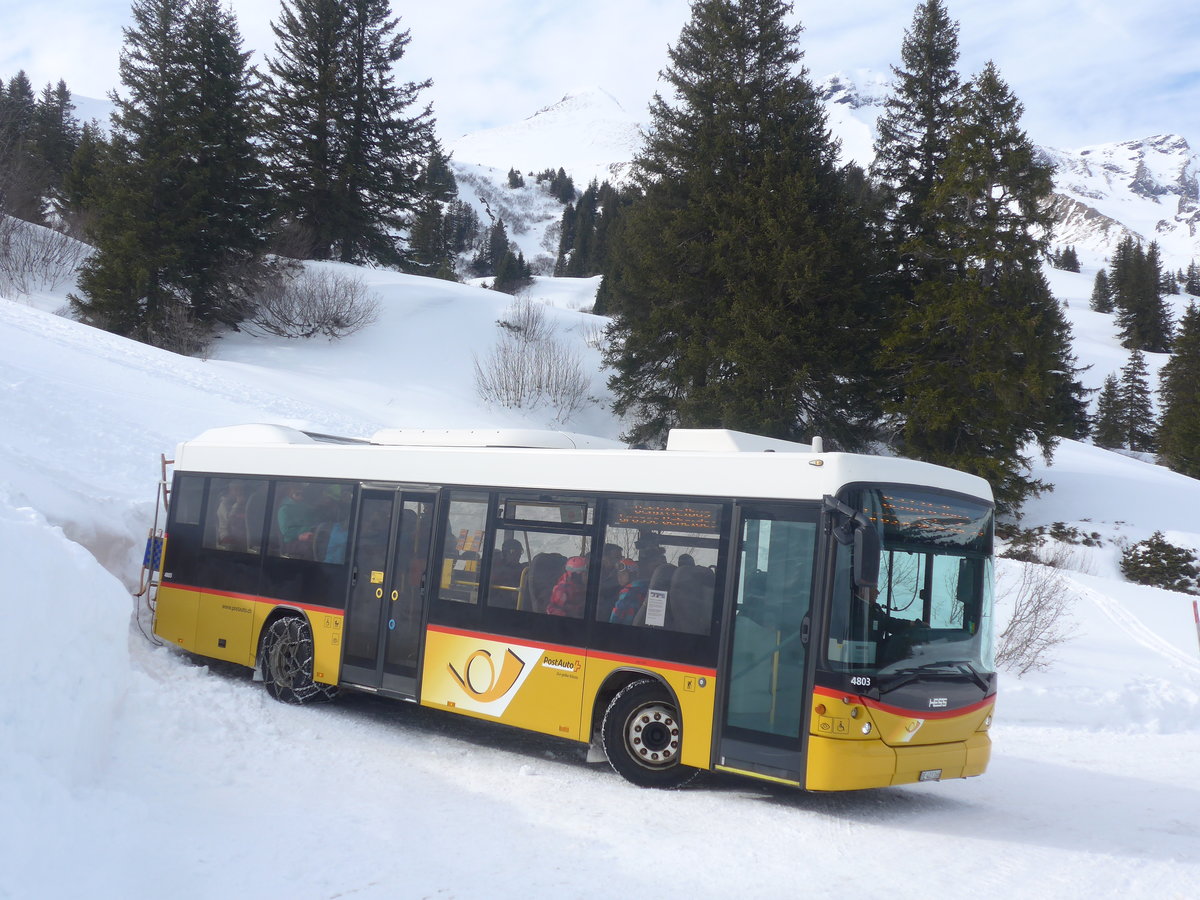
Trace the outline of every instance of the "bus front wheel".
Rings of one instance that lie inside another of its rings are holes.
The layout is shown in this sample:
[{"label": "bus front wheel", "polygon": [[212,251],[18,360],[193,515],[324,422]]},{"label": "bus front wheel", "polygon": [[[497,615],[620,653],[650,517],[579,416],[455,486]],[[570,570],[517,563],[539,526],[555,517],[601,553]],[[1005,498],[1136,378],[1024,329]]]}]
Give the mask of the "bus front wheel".
[{"label": "bus front wheel", "polygon": [[606,756],[615,771],[633,784],[643,787],[678,788],[696,776],[698,770],[679,764],[682,736],[681,718],[673,700],[665,688],[654,679],[641,679],[626,686],[613,697],[606,710],[601,727],[601,735]]},{"label": "bus front wheel", "polygon": [[314,647],[311,629],[304,619],[293,615],[276,619],[270,624],[263,638],[261,669],[267,691],[274,699],[287,703],[300,704],[321,699],[330,699],[337,690],[332,686],[318,683],[313,680],[313,667]]}]

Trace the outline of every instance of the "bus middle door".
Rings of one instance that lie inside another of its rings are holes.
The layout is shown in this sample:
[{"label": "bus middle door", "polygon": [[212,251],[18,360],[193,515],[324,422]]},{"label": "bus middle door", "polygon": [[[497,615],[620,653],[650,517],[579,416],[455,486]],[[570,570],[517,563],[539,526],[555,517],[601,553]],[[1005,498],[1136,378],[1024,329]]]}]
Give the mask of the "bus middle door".
[{"label": "bus middle door", "polygon": [[387,488],[364,488],[361,497],[355,542],[352,552],[352,568],[341,681],[405,697],[415,697],[425,600],[427,558],[434,517],[435,495]]},{"label": "bus middle door", "polygon": [[719,729],[717,769],[804,785],[808,697],[811,691],[808,639],[818,539],[818,509],[799,506],[743,505],[739,511],[737,590],[727,654],[724,713]]}]

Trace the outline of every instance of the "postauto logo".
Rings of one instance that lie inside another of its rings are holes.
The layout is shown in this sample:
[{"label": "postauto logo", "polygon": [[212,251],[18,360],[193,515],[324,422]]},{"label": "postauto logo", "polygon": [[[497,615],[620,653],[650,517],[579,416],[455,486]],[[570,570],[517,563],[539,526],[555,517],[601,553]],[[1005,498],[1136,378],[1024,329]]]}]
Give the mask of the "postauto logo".
[{"label": "postauto logo", "polygon": [[506,648],[498,673],[492,655],[487,649],[477,649],[468,656],[460,672],[452,663],[448,663],[447,667],[452,677],[471,698],[480,703],[487,703],[498,700],[510,691],[518,681],[526,663],[510,648]]}]

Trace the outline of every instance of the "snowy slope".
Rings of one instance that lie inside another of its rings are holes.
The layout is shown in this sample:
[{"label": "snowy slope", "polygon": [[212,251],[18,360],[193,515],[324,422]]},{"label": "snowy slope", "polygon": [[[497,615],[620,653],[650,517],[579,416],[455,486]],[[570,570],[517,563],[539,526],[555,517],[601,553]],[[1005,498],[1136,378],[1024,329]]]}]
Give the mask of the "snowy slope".
[{"label": "snowy slope", "polygon": [[[630,896],[650,890],[663,898],[854,896],[928,897],[1190,897],[1200,876],[1200,667],[1189,597],[1122,583],[1115,574],[1118,544],[1161,528],[1180,543],[1197,541],[1200,484],[1144,462],[1066,441],[1044,476],[1058,489],[1030,505],[1029,523],[1077,522],[1104,535],[1101,548],[1079,548],[1079,572],[1066,573],[1074,626],[1049,671],[1002,679],[992,766],[984,778],[845,795],[811,795],[713,775],[678,793],[637,791],[603,766],[588,766],[577,747],[360,695],[313,710],[277,705],[240,670],[206,665],[149,642],[131,623],[139,547],[151,520],[159,453],[213,425],[261,420],[357,435],[397,425],[546,425],[550,412],[486,409],[471,392],[472,353],[486,352],[508,299],[476,288],[362,269],[383,307],[377,325],[337,343],[227,337],[207,360],[185,359],[94,331],[23,303],[0,302],[0,564],[5,572],[4,610],[19,639],[10,642],[10,680],[0,702],[0,743],[3,747],[0,897],[29,898],[423,897]],[[1083,362],[1097,362],[1092,379],[1123,358],[1108,317],[1085,311],[1091,276],[1054,273],[1056,292],[1068,300]],[[574,311],[589,301],[596,282],[546,279],[534,286],[563,335],[585,355],[594,318]],[[596,406],[571,429],[616,437],[620,425]],[[1022,564],[1001,560],[1001,623]]]}]

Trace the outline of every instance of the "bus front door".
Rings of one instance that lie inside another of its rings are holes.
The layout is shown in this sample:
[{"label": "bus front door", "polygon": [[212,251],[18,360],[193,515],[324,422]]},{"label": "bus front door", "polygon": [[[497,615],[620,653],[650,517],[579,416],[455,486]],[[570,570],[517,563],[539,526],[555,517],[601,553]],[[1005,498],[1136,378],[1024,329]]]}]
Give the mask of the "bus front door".
[{"label": "bus front door", "polygon": [[818,536],[819,510],[742,506],[739,517],[737,598],[727,648],[724,714],[719,726],[717,768],[803,785],[808,700],[811,690],[808,638]]},{"label": "bus front door", "polygon": [[415,697],[425,600],[427,558],[434,517],[435,495],[394,489],[363,488],[352,554],[351,586],[347,604],[341,681],[405,697]]}]

